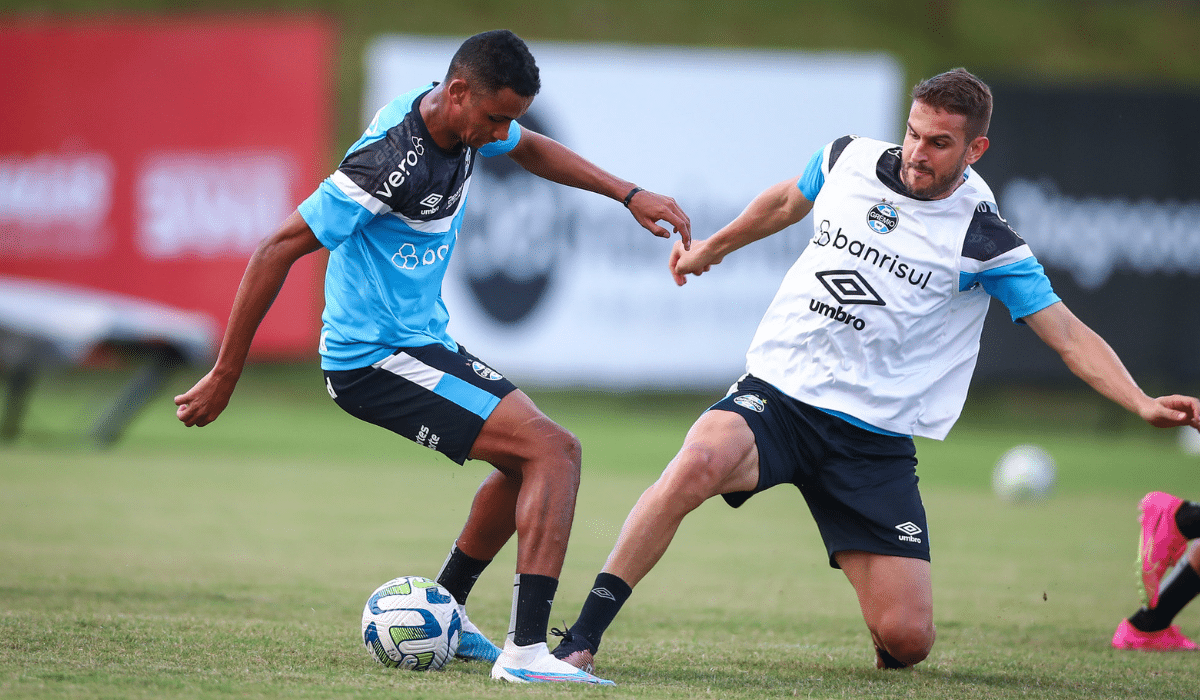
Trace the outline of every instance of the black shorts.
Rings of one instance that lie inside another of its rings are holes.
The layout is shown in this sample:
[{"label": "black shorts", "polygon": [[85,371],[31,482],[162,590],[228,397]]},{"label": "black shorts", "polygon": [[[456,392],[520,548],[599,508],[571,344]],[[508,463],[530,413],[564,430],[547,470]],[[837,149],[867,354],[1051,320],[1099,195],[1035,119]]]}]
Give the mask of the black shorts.
[{"label": "black shorts", "polygon": [[324,372],[328,391],[338,405],[353,416],[388,429],[417,443],[438,451],[460,464],[464,463],[485,421],[504,396],[516,389],[512,383],[461,347],[456,353],[439,344],[403,349],[371,366],[354,370]]},{"label": "black shorts", "polygon": [[929,560],[928,526],[917,483],[915,446],[911,437],[883,435],[869,431],[787,396],[768,383],[747,374],[735,386],[733,391],[710,409],[736,412],[744,418],[754,434],[759,458],[759,482],[754,491],[723,494],[730,506],[738,507],[754,494],[785,482],[796,485],[804,496],[828,550],[830,565],[837,569],[834,553],[851,550]]}]

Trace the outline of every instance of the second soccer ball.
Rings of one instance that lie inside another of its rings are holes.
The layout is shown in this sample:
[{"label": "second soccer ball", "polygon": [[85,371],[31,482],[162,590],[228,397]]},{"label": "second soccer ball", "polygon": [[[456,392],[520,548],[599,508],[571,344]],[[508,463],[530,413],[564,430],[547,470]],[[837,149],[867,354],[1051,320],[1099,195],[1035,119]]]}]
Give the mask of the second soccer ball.
[{"label": "second soccer ball", "polygon": [[1008,502],[1023,502],[1041,500],[1049,496],[1056,482],[1056,466],[1053,457],[1043,449],[1035,445],[1019,445],[1006,452],[998,461],[993,471],[992,484],[994,493],[1002,500]]}]

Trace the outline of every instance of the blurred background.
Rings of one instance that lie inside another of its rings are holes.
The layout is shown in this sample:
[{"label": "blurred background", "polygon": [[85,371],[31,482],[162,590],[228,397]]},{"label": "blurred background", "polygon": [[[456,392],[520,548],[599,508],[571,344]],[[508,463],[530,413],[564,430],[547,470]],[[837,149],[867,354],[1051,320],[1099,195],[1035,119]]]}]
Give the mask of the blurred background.
[{"label": "blurred background", "polygon": [[[378,584],[400,574],[434,575],[466,513],[485,465],[453,466],[439,455],[345,414],[327,397],[317,360],[324,252],[297,263],[256,338],[252,361],[223,417],[203,430],[183,428],[171,400],[208,371],[250,252],[328,175],[379,108],[396,95],[442,77],[452,52],[466,35],[506,26],[529,41],[544,82],[525,122],[620,176],[677,198],[702,239],[727,222],[763,187],[796,176],[816,149],[846,133],[899,141],[913,83],[963,65],[994,87],[992,146],[977,167],[1074,312],[1108,339],[1148,393],[1200,393],[1200,152],[1200,0],[557,0],[320,1],[0,0],[0,652],[0,697],[359,696],[376,688],[410,697],[489,696],[485,671],[466,665],[422,680],[363,667],[361,603]],[[1152,430],[1072,377],[1053,353],[993,303],[971,396],[948,441],[917,440],[936,562],[939,641],[928,672],[878,682],[852,589],[828,565],[815,526],[790,489],[773,489],[734,512],[715,499],[687,519],[663,564],[637,588],[640,613],[624,615],[606,642],[618,678],[640,697],[908,695],[924,697],[1193,697],[1196,665],[1183,655],[1117,655],[1107,645],[1116,623],[1135,610],[1136,503],[1150,489],[1196,498],[1197,432]],[[637,496],[673,456],[689,426],[742,371],[745,348],[782,275],[813,234],[808,220],[741,251],[680,290],[665,271],[669,243],[642,231],[618,202],[540,182],[497,157],[480,161],[445,292],[454,337],[517,383],[584,444],[585,472],[553,624],[574,615]],[[509,621],[513,547],[472,592],[472,620],[491,633]],[[997,461],[1045,450],[1033,472],[1053,497],[1021,502]],[[1195,605],[1180,620],[1195,638]]]},{"label": "blurred background", "polygon": [[[711,235],[765,186],[797,175],[813,152],[846,132],[899,142],[912,84],[942,70],[964,65],[991,83],[996,97],[991,149],[977,168],[995,191],[1001,211],[1033,247],[1068,306],[1109,340],[1147,391],[1196,391],[1200,381],[1200,232],[1200,143],[1192,136],[1200,106],[1200,3],[1192,0],[833,0],[726,2],[663,0],[328,2],[187,2],[0,1],[0,359],[7,373],[8,405],[0,432],[13,439],[35,377],[47,368],[142,366],[93,428],[96,438],[111,441],[179,367],[207,368],[250,251],[330,173],[378,108],[403,91],[441,78],[453,50],[470,33],[506,26],[528,40],[543,74],[543,88],[524,122],[621,176],[675,197],[691,216],[696,237]],[[519,383],[537,389],[713,393],[737,378],[751,334],[784,273],[812,234],[807,221],[741,252],[712,274],[676,290],[665,271],[668,243],[645,234],[616,202],[540,182],[501,157],[479,168],[460,245],[444,290],[455,337]],[[1037,339],[995,304],[984,337],[974,395],[985,398],[1001,386],[1021,413],[1039,410],[1026,391],[1083,387]],[[320,252],[298,263],[256,338],[254,360],[315,366],[324,258]],[[1086,420],[1117,426],[1120,411],[1083,398]]]}]

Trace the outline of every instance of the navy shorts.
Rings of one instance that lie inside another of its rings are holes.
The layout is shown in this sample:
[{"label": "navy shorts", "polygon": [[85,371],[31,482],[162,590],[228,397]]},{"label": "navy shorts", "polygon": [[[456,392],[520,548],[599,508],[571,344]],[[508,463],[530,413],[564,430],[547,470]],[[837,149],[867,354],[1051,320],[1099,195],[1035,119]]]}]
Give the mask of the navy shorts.
[{"label": "navy shorts", "polygon": [[783,483],[795,484],[804,496],[828,550],[830,565],[838,569],[834,553],[851,550],[929,560],[928,528],[915,471],[917,462],[912,437],[876,434],[783,394],[772,385],[747,374],[734,387],[733,391],[710,409],[736,412],[744,418],[754,434],[759,458],[760,479],[755,491],[730,493],[723,496],[732,507],[738,507],[754,494]]},{"label": "navy shorts", "polygon": [[440,452],[461,465],[465,462],[484,423],[503,397],[517,388],[512,383],[461,347],[455,352],[439,344],[403,349],[369,367],[344,371],[325,370],[326,387],[337,404],[353,416],[388,429],[419,444]]}]

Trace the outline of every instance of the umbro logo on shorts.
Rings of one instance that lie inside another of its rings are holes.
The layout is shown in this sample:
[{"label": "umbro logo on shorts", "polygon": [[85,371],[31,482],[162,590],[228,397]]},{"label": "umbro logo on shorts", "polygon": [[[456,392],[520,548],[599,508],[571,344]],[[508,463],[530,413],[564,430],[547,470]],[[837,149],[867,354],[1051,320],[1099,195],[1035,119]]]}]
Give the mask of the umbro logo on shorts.
[{"label": "umbro logo on shorts", "polygon": [[922,540],[914,536],[924,531],[918,526],[910,521],[894,526],[904,534],[899,536],[899,540],[909,542],[920,544]]}]

